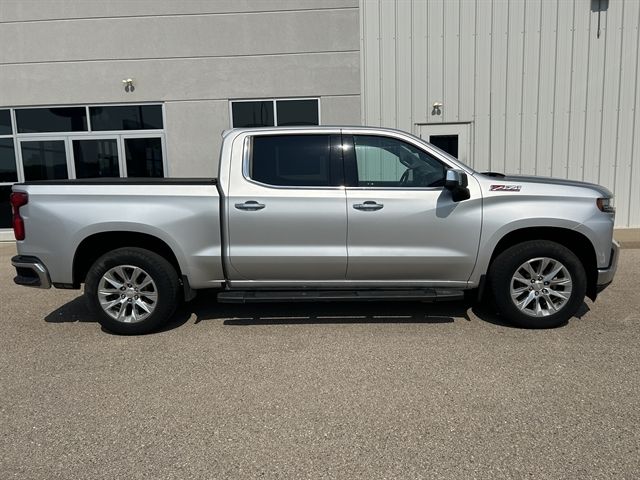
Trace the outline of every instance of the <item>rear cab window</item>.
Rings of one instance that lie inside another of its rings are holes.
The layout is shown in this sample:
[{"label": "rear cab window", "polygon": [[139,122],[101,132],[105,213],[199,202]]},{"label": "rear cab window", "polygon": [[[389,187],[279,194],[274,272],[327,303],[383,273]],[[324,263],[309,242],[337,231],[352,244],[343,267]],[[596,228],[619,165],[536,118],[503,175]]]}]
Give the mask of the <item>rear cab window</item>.
[{"label": "rear cab window", "polygon": [[289,135],[257,135],[252,137],[248,167],[248,177],[252,180],[268,186],[281,187],[340,187],[343,183],[342,155],[340,145],[340,136],[329,134],[291,134]]}]

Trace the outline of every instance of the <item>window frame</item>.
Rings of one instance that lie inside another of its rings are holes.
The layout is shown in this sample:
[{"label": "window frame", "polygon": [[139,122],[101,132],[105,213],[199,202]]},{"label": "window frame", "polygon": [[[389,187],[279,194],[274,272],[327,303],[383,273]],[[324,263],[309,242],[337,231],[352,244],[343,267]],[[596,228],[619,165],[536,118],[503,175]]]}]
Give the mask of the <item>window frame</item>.
[{"label": "window frame", "polygon": [[[243,143],[242,168],[242,175],[244,180],[255,185],[265,188],[279,190],[343,190],[345,182],[344,175],[337,178],[337,183],[341,183],[341,185],[331,186],[293,186],[266,184],[251,178],[250,171],[253,149],[253,138],[261,136],[267,136],[271,137],[276,136],[321,135],[330,137],[330,149],[339,146],[333,144],[331,137],[335,136],[343,138],[339,129],[334,130],[303,131],[297,132],[267,131],[252,133],[246,136]],[[343,166],[342,171],[344,173],[344,152],[339,159],[330,158],[330,162],[333,161]]]},{"label": "window frame", "polygon": [[410,145],[432,158],[443,166],[445,170],[453,168],[452,166],[427,150],[411,142],[396,137],[378,133],[360,132],[350,133],[343,132],[343,154],[346,186],[351,190],[379,190],[402,191],[436,191],[443,190],[445,186],[425,187],[403,187],[399,186],[395,187],[389,186],[359,186],[357,161],[355,147],[354,136],[380,137],[393,140]]},{"label": "window frame", "polygon": [[[228,104],[230,122],[231,128],[268,128],[279,127],[278,122],[277,101],[313,100],[317,101],[318,119],[318,125],[301,125],[300,127],[312,128],[316,126],[321,126],[322,124],[321,106],[320,97],[271,97],[267,98],[236,99],[229,100],[229,106]],[[254,127],[235,127],[233,123],[233,103],[260,102],[268,102],[272,101],[274,116],[274,126]],[[296,126],[290,126],[294,128]]]},{"label": "window frame", "polygon": [[[0,109],[10,111],[13,134],[9,135],[1,135],[0,138],[13,138],[18,177],[17,183],[25,182],[22,154],[19,142],[26,140],[58,140],[63,136],[65,144],[68,175],[69,179],[75,179],[75,161],[72,144],[72,140],[115,138],[118,142],[119,163],[121,170],[121,178],[127,176],[126,165],[122,166],[124,151],[124,139],[134,137],[161,137],[163,160],[163,172],[165,177],[169,177],[168,154],[166,147],[166,113],[165,104],[160,102],[128,102],[126,103],[105,103],[74,105],[31,105],[27,107],[0,107]],[[128,106],[132,105],[159,105],[162,109],[163,129],[127,130],[94,130],[91,123],[89,107],[105,107]],[[67,108],[70,107],[84,107],[87,117],[87,131],[81,131],[22,133],[18,133],[17,127],[16,110],[36,108]],[[13,185],[14,183],[2,182],[0,185]]]}]

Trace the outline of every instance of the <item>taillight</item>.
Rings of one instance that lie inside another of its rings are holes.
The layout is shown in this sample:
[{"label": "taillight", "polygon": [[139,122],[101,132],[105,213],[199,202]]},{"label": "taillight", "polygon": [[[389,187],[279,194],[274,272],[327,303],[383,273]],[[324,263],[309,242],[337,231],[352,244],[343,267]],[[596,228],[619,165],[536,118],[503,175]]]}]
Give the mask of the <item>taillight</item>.
[{"label": "taillight", "polygon": [[25,230],[24,221],[20,214],[20,208],[28,203],[28,194],[25,192],[13,192],[10,196],[10,203],[12,207],[12,224],[15,238],[20,241],[25,239]]}]

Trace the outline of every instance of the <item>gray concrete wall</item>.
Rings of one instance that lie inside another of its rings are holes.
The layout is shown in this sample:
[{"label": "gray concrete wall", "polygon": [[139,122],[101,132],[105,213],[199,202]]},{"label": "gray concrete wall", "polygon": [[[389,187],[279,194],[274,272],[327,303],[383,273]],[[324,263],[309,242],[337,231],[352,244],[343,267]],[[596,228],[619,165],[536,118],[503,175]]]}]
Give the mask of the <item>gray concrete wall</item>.
[{"label": "gray concrete wall", "polygon": [[[209,176],[215,174],[221,131],[230,126],[228,99],[275,97],[321,97],[321,123],[360,123],[360,74],[358,16],[358,0],[232,0],[211,1],[197,0],[118,0],[106,2],[78,0],[0,0],[0,60],[0,107],[161,101],[165,103],[168,168],[170,176]],[[135,79],[135,92],[126,93],[121,83],[124,78]]]}]

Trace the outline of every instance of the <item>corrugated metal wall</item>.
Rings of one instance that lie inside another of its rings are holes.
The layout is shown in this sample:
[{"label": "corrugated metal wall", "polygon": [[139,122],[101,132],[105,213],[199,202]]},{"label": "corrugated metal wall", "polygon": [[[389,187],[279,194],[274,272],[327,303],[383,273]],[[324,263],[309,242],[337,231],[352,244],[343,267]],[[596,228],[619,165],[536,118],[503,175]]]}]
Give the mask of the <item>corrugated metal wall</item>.
[{"label": "corrugated metal wall", "polygon": [[[447,0],[360,0],[362,64],[362,119],[364,124],[386,126],[417,132],[416,124],[472,122],[471,163],[477,169],[571,178],[603,184],[616,192],[617,226],[640,226],[640,98],[637,81],[640,64],[640,0]],[[443,102],[442,115],[432,115],[433,102]]]}]

